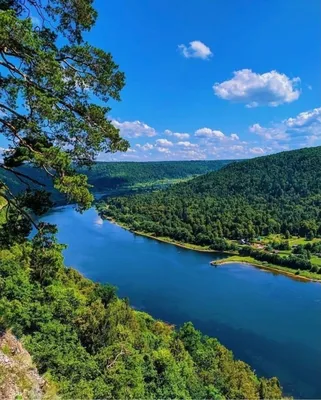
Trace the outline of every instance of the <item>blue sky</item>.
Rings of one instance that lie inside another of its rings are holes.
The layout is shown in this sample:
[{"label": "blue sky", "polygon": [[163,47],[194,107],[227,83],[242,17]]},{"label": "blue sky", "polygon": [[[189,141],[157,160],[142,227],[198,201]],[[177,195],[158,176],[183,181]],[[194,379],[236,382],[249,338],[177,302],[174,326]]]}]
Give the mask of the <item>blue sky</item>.
[{"label": "blue sky", "polygon": [[95,5],[99,14],[96,26],[85,36],[91,43],[112,53],[121,70],[126,73],[126,86],[122,92],[122,102],[111,102],[113,123],[132,144],[129,152],[109,155],[101,154],[100,160],[157,160],[247,158],[300,147],[321,145],[321,55],[320,51],[321,9],[319,0],[124,0],[110,1],[96,0]]},{"label": "blue sky", "polygon": [[166,0],[158,1],[148,0],[107,2],[99,0],[95,3],[99,13],[97,25],[87,37],[97,45],[111,51],[116,61],[126,74],[126,86],[122,93],[122,102],[113,105],[112,116],[116,125],[131,143],[132,151],[126,154],[100,157],[125,160],[245,158],[288,149],[321,144],[321,101],[320,46],[321,12],[319,0]]}]

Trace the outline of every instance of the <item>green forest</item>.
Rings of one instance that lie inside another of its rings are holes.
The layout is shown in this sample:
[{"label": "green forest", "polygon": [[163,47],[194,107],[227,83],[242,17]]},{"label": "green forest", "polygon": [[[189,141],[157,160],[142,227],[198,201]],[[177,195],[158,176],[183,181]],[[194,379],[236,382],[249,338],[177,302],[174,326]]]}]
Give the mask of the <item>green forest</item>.
[{"label": "green forest", "polygon": [[233,354],[215,339],[204,336],[188,322],[179,329],[154,319],[148,314],[133,310],[126,299],[118,299],[113,287],[94,283],[84,278],[75,270],[64,266],[60,246],[48,236],[45,246],[37,235],[32,241],[0,249],[0,329],[12,329],[30,352],[38,368],[58,394],[67,399],[132,398],[237,399],[281,399],[281,389],[277,379],[258,378],[248,365],[233,358]]},{"label": "green forest", "polygon": [[124,223],[137,231],[150,232],[184,242],[210,246],[216,239],[251,239],[261,235],[265,236],[279,233],[311,238],[321,235],[321,147],[315,147],[281,153],[231,164],[216,172],[209,173],[189,181],[155,193],[108,199],[102,213]]},{"label": "green forest", "polygon": [[[77,173],[86,175],[91,186],[90,190],[94,193],[97,192],[109,192],[109,194],[115,194],[124,190],[128,192],[140,189],[143,190],[159,188],[174,183],[213,171],[215,171],[230,163],[232,161],[216,160],[211,161],[177,161],[143,162],[96,162],[89,166],[83,166],[76,168]],[[35,168],[30,165],[22,165],[14,170],[21,174],[26,175],[45,185],[46,190],[50,192],[53,201],[58,204],[68,203],[68,199],[55,189],[51,177],[45,171]],[[29,187],[20,177],[13,174],[8,170],[0,168],[0,179],[8,185],[12,192],[16,194]],[[37,188],[36,183],[28,182],[32,187]]]},{"label": "green forest", "polygon": [[[302,275],[317,280],[321,271],[321,255],[319,244],[312,245],[312,240],[321,237],[321,147],[316,147],[286,152],[230,164],[215,172],[206,174],[191,180],[154,193],[112,198],[100,203],[98,208],[102,217],[113,219],[133,231],[162,238],[166,240],[218,251],[223,251],[257,260],[263,265],[270,264],[295,270],[297,275]],[[296,247],[294,239],[289,243],[290,238],[303,238],[307,243]]]}]

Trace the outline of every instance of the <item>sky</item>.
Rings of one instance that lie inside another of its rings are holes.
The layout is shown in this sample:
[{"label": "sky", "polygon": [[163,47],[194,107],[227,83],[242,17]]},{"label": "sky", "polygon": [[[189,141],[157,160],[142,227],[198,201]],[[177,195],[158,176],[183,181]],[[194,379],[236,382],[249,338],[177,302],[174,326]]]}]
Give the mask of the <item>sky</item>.
[{"label": "sky", "polygon": [[121,94],[121,102],[111,101],[110,119],[132,146],[127,153],[100,154],[99,160],[145,161],[157,160],[225,159],[248,158],[303,147],[321,145],[321,4],[319,0],[122,0],[114,1],[96,0],[94,4],[98,12],[97,24],[85,37],[90,43],[112,53],[114,59],[126,76],[126,85]]}]

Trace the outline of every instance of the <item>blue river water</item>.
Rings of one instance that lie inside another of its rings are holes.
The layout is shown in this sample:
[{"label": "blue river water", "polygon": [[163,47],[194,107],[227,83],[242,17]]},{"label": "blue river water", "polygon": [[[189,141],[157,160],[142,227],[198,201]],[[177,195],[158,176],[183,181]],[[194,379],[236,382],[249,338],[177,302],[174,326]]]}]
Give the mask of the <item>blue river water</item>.
[{"label": "blue river water", "polygon": [[285,392],[298,398],[321,398],[321,283],[299,282],[287,277],[240,264],[228,264],[215,268],[210,265],[210,261],[220,256],[196,252],[136,235],[100,218],[93,208],[81,215],[68,206],[55,209],[45,217],[46,221],[57,224],[59,231],[58,237],[60,242],[69,245],[64,254],[66,264],[75,268],[88,278],[101,282],[108,282],[118,287],[119,296],[129,298],[133,307],[147,312],[157,318],[179,325],[186,321],[192,321],[196,327],[206,334],[216,337],[234,353],[236,357],[250,364],[258,374],[269,377],[277,376],[280,380]]}]

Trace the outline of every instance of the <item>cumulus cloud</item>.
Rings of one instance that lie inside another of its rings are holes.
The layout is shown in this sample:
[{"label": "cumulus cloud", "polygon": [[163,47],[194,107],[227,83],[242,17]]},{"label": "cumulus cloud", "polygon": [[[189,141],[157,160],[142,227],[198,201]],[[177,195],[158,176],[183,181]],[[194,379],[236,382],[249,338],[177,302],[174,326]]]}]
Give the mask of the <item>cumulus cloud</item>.
[{"label": "cumulus cloud", "polygon": [[215,95],[225,100],[245,103],[248,108],[266,105],[275,107],[285,103],[289,103],[298,99],[300,95],[300,90],[299,86],[300,82],[300,78],[296,77],[291,79],[284,74],[273,71],[261,74],[255,73],[248,69],[242,69],[244,70],[235,71],[232,79],[220,83],[216,83],[213,87]]},{"label": "cumulus cloud", "polygon": [[190,150],[183,152],[179,153],[182,159],[197,160],[207,159],[205,152],[200,150]]},{"label": "cumulus cloud", "polygon": [[321,138],[321,107],[308,111],[302,112],[295,117],[288,118],[279,123],[274,124],[268,127],[264,127],[257,123],[249,127],[249,131],[262,137],[267,140],[273,141],[277,140],[282,141],[292,141],[300,137],[306,137],[306,142],[301,144],[311,145],[319,138]]},{"label": "cumulus cloud", "polygon": [[213,130],[209,128],[204,127],[195,131],[195,136],[199,137],[208,138],[216,138],[221,139],[225,137],[224,133],[218,130]]},{"label": "cumulus cloud", "polygon": [[230,135],[230,138],[233,140],[239,140],[239,136],[237,134],[233,133]]},{"label": "cumulus cloud", "polygon": [[200,41],[193,41],[189,43],[189,47],[183,44],[179,45],[178,47],[182,55],[186,58],[196,58],[205,59],[203,60],[210,58],[213,54],[210,49],[210,48]]},{"label": "cumulus cloud", "polygon": [[157,151],[163,153],[170,153],[170,150],[166,147],[157,147]]},{"label": "cumulus cloud", "polygon": [[249,151],[250,153],[260,155],[261,153],[261,155],[265,153],[264,149],[263,149],[260,147],[252,147],[254,148],[250,148]]},{"label": "cumulus cloud", "polygon": [[149,143],[145,143],[144,145],[136,144],[136,148],[137,147],[142,150],[145,151],[147,151],[153,149],[154,147],[153,145]]},{"label": "cumulus cloud", "polygon": [[188,141],[181,141],[177,143],[178,146],[186,148],[196,148],[199,146],[196,144],[192,143]]},{"label": "cumulus cloud", "polygon": [[229,148],[234,152],[234,151],[237,152],[243,152],[245,150],[244,146],[240,145],[233,145]]},{"label": "cumulus cloud", "polygon": [[169,147],[173,146],[173,143],[170,141],[166,139],[159,139],[157,140],[156,141],[156,146],[163,147]]},{"label": "cumulus cloud", "polygon": [[186,139],[187,139],[191,136],[187,133],[183,133],[173,132],[172,131],[167,129],[163,132],[167,135],[176,137],[176,138],[181,140]]},{"label": "cumulus cloud", "polygon": [[155,129],[146,124],[142,122],[137,120],[135,121],[128,121],[120,122],[116,120],[112,120],[111,123],[118,129],[119,129],[122,136],[128,138],[136,138],[142,136],[152,137],[157,135]]},{"label": "cumulus cloud", "polygon": [[295,118],[290,118],[285,121],[287,127],[296,129],[297,128],[304,128],[309,127],[315,124],[320,125],[321,125],[321,106],[320,108],[316,108],[312,110],[304,112],[299,113]]},{"label": "cumulus cloud", "polygon": [[282,125],[280,127],[280,125],[273,127],[262,127],[260,124],[256,123],[249,127],[249,131],[262,137],[267,140],[274,140],[287,139],[288,135],[286,131]]}]

